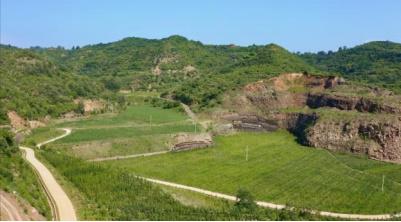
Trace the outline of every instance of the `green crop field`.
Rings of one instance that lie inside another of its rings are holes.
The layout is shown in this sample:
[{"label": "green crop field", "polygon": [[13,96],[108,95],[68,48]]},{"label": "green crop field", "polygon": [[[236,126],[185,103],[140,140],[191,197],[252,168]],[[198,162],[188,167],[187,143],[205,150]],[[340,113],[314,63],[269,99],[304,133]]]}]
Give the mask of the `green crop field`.
[{"label": "green crop field", "polygon": [[[166,150],[171,147],[171,141],[174,134],[182,132],[193,132],[196,128],[184,113],[176,109],[164,109],[145,104],[130,106],[122,112],[117,114],[103,114],[84,119],[80,119],[68,122],[58,123],[53,123],[50,127],[35,129],[27,141],[34,141],[37,143],[45,140],[55,133],[61,131],[56,128],[69,127],[73,129],[72,134],[53,143],[51,147],[63,149],[74,156],[86,159],[90,159],[122,155],[128,155]],[[196,127],[199,130],[201,126]]]},{"label": "green crop field", "polygon": [[24,142],[25,144],[30,145],[36,145],[36,144],[47,140],[58,136],[63,134],[65,132],[62,130],[49,127],[43,127],[41,128],[33,129],[31,135],[28,136]]},{"label": "green crop field", "polygon": [[64,153],[56,151],[51,148],[45,148],[38,151],[38,156],[52,166],[58,173],[63,180],[69,180],[64,186],[68,186],[67,192],[74,192],[68,194],[75,197],[79,196],[79,203],[76,207],[81,220],[201,220],[327,220],[328,218],[310,214],[302,211],[277,210],[257,208],[250,211],[243,208],[234,206],[234,204],[224,201],[184,191],[167,188],[155,185],[133,176],[130,172],[123,169],[112,168],[106,167],[96,163],[87,162],[64,155]]},{"label": "green crop field", "polygon": [[120,138],[128,138],[136,136],[145,135],[164,134],[168,134],[180,132],[189,132],[194,131],[194,126],[189,124],[183,124],[179,125],[171,125],[155,126],[151,127],[147,126],[139,127],[123,127],[109,128],[87,129],[82,129],[74,130],[71,135],[60,140],[57,142],[64,143],[68,143],[88,141],[99,140],[104,140]]},{"label": "green crop field", "polygon": [[82,120],[61,123],[56,125],[58,127],[87,128],[93,127],[110,126],[124,126],[132,124],[159,124],[177,122],[185,122],[188,118],[185,114],[174,109],[164,109],[156,107],[151,106],[146,104],[131,106],[124,111],[118,114],[113,115],[107,114],[100,115],[90,118]]},{"label": "green crop field", "polygon": [[[122,160],[102,163],[110,167],[123,167],[138,175],[147,177],[156,178],[234,195],[239,188],[247,188],[259,200],[291,205],[296,207],[346,213],[369,213],[367,214],[401,212],[401,186],[399,179],[401,166],[387,163],[381,163],[377,166],[374,162],[351,156],[334,155],[324,150],[299,146],[292,135],[283,131],[271,133],[244,133],[228,136],[216,136],[215,141],[215,146],[208,149],[196,150],[141,158]],[[386,174],[383,193],[382,191],[382,174]],[[246,146],[250,148],[247,162],[246,158]]]}]

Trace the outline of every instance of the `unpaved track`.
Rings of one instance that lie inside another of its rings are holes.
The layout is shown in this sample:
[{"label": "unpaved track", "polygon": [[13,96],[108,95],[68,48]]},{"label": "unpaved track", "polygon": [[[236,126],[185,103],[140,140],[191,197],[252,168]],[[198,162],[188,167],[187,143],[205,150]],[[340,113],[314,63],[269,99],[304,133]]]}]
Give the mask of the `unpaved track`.
[{"label": "unpaved track", "polygon": [[[73,221],[77,220],[76,214],[73,205],[71,201],[62,188],[58,183],[52,174],[46,166],[39,161],[35,156],[34,150],[30,148],[20,146],[20,150],[21,149],[25,151],[25,158],[32,166],[40,177],[41,181],[45,188],[50,200],[54,203],[56,210],[55,214],[56,220],[64,220]],[[43,145],[54,141],[62,138],[70,134],[72,130],[66,129],[62,129],[66,132],[63,135],[46,141],[42,143],[38,144],[39,147]]]},{"label": "unpaved track", "polygon": [[56,137],[40,143],[35,146],[39,148],[42,146],[49,143],[53,142],[69,135],[70,133],[71,135],[71,129],[66,128],[62,128],[63,131],[64,129],[65,133],[61,135]]},{"label": "unpaved track", "polygon": [[[202,189],[184,185],[160,180],[142,177],[137,177],[153,183],[154,183],[172,187],[180,189],[187,190],[215,197],[232,201],[236,201],[236,197],[216,192],[214,192]],[[394,217],[401,217],[401,213],[395,215],[385,214],[375,215],[353,214],[346,214],[329,212],[321,211],[315,211],[311,210],[310,213],[319,215],[339,218],[346,219],[350,219],[373,220],[386,220],[390,219]],[[283,209],[287,206],[283,205],[277,204],[261,201],[256,201],[256,205],[263,207],[275,209]]]},{"label": "unpaved track", "polygon": [[165,154],[171,151],[158,151],[160,152],[155,152],[147,153],[137,154],[121,156],[114,156],[110,157],[98,158],[87,160],[90,161],[97,162],[101,161],[118,160],[131,158],[144,157],[156,155]]}]

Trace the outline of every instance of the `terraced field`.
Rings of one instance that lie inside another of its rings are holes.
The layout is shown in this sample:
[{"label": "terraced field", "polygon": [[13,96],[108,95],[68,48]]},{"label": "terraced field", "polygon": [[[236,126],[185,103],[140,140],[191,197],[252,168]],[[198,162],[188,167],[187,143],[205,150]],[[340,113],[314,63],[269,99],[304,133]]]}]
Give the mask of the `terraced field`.
[{"label": "terraced field", "polygon": [[[85,159],[93,159],[98,158],[161,151],[170,149],[172,136],[180,132],[193,132],[195,127],[185,114],[176,109],[164,109],[144,104],[130,106],[124,111],[118,114],[104,114],[80,120],[70,121],[54,124],[50,127],[35,131],[31,138],[36,141],[39,138],[49,137],[56,132],[56,128],[67,127],[73,129],[72,134],[52,144],[52,147],[62,149],[75,156]],[[198,131],[201,127],[197,126]]]},{"label": "terraced field", "polygon": [[[324,150],[309,148],[298,145],[292,135],[283,131],[265,134],[257,133],[244,133],[228,136],[219,136],[215,139],[216,144],[213,148],[186,152],[172,153],[156,156],[107,162],[103,164],[113,168],[118,167],[126,168],[136,175],[160,179],[210,190],[234,195],[239,188],[246,188],[260,200],[304,208],[345,213],[362,213],[373,214],[401,212],[401,189],[400,178],[401,166],[387,163],[378,163],[356,157],[340,155],[334,155]],[[385,175],[385,182],[382,189],[382,175]],[[246,149],[248,145],[248,160],[246,160]]]}]

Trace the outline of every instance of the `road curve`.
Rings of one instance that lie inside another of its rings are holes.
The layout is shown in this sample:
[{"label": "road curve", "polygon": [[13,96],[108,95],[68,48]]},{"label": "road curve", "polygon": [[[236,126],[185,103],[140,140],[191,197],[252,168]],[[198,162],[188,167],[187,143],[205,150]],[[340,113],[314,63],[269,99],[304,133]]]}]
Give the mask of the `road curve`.
[{"label": "road curve", "polygon": [[63,131],[64,129],[65,133],[61,135],[51,139],[47,140],[36,145],[37,148],[39,148],[44,145],[55,141],[67,136],[70,134],[71,134],[71,129],[66,128],[62,128]]},{"label": "road curve", "polygon": [[[25,158],[31,165],[35,169],[41,180],[42,184],[43,184],[48,195],[50,200],[54,203],[56,209],[55,218],[57,220],[62,220],[73,221],[78,220],[72,202],[62,188],[58,183],[48,168],[37,159],[36,160],[35,154],[33,149],[26,147],[20,146],[19,148],[25,151]],[[54,141],[62,138],[70,134],[72,130],[66,129],[62,129],[66,132],[63,135],[46,141],[38,145],[42,146],[43,145]]]},{"label": "road curve", "polygon": [[[392,215],[392,214],[367,215],[363,214],[350,214],[338,213],[322,211],[318,211],[310,210],[309,212],[313,214],[324,216],[334,217],[344,219],[349,219],[372,220],[386,220],[391,219],[395,217],[401,217],[401,213]],[[184,185],[150,178],[140,177],[138,175],[138,178],[154,183],[172,187],[191,191],[215,197],[232,201],[236,201],[236,197],[234,196],[224,194],[210,191],[202,189]],[[277,204],[261,201],[256,201],[257,205],[262,207],[276,209],[283,209],[287,207],[284,205]]]}]

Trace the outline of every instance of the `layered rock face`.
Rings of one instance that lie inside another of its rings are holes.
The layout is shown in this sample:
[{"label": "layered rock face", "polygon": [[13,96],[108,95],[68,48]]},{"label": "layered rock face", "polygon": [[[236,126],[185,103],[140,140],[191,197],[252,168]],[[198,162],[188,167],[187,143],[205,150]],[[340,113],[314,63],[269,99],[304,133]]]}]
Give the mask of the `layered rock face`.
[{"label": "layered rock face", "polygon": [[374,159],[398,162],[401,162],[401,121],[383,122],[375,120],[366,120],[364,121],[356,120],[350,121],[341,121],[337,122],[329,121],[320,121],[308,129],[306,133],[306,144],[315,147],[321,147],[337,151],[347,151],[365,154]]},{"label": "layered rock face", "polygon": [[330,107],[337,108],[343,110],[356,110],[360,112],[380,113],[401,114],[401,108],[394,107],[370,100],[363,97],[350,97],[334,95],[326,94],[313,94],[311,93],[306,96],[307,98],[306,103],[309,107],[313,108],[326,107]]},{"label": "layered rock face", "polygon": [[[243,92],[247,100],[254,107],[255,113],[244,113],[238,108],[239,116],[233,119],[233,127],[244,130],[261,131],[267,129],[273,130],[277,128],[284,128],[296,135],[300,143],[314,147],[324,148],[335,151],[343,151],[364,154],[373,159],[396,162],[401,163],[401,97],[394,95],[390,92],[366,87],[349,85],[341,78],[324,76],[320,77],[294,73],[282,75],[271,79],[250,84],[244,87]],[[263,124],[268,124],[266,128]]]},{"label": "layered rock face", "polygon": [[176,135],[174,139],[174,143],[171,149],[173,151],[180,151],[194,149],[201,148],[205,148],[210,146],[214,143],[213,142],[211,135],[206,133],[200,134],[191,134],[181,133],[177,135]]}]

